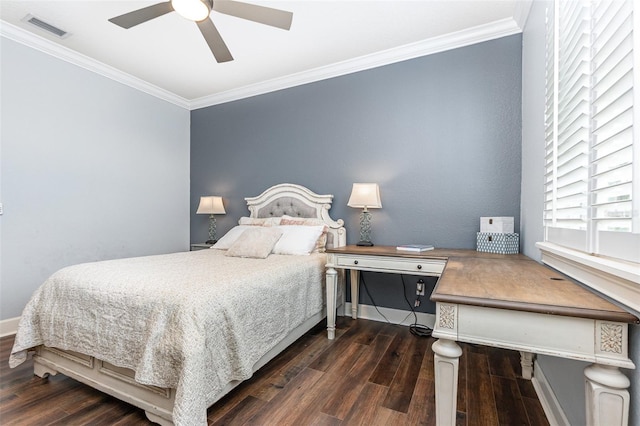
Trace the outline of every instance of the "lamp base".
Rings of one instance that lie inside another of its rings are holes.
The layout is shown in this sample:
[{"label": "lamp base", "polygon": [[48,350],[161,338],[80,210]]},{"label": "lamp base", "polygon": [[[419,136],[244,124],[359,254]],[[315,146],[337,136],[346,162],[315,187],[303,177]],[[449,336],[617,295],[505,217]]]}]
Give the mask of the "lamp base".
[{"label": "lamp base", "polygon": [[359,241],[357,244],[357,246],[365,246],[370,247],[375,245],[370,241]]},{"label": "lamp base", "polygon": [[216,243],[218,241],[216,240],[208,240],[204,243],[206,244],[210,244],[212,245]]}]

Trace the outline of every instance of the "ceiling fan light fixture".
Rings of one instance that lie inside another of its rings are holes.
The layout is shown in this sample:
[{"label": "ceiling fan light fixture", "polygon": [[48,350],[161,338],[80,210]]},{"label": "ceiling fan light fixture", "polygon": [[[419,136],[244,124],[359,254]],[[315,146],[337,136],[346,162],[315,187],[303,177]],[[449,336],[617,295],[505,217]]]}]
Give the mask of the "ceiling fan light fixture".
[{"label": "ceiling fan light fixture", "polygon": [[178,14],[187,19],[193,21],[201,21],[209,17],[211,11],[211,7],[208,0],[171,0],[171,4],[173,8]]}]

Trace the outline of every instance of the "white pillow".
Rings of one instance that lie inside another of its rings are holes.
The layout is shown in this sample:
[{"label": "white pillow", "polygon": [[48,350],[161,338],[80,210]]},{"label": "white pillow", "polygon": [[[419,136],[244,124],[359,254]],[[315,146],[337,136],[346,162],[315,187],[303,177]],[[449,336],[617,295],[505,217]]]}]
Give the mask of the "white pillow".
[{"label": "white pillow", "polygon": [[282,234],[281,230],[274,227],[252,226],[251,229],[245,230],[235,242],[230,247],[225,254],[226,256],[252,258],[264,259],[270,254],[276,243]]},{"label": "white pillow", "polygon": [[302,255],[308,255],[315,249],[317,240],[321,235],[325,226],[312,226],[290,225],[282,225],[275,228],[280,229],[284,232],[273,249],[273,254]]},{"label": "white pillow", "polygon": [[247,225],[240,225],[232,228],[211,247],[215,249],[228,249],[240,236],[246,229],[251,228],[251,226]]},{"label": "white pillow", "polygon": [[268,227],[272,226],[276,226],[280,224],[281,219],[282,218],[278,217],[258,218],[242,217],[239,220],[239,225],[267,226]]},{"label": "white pillow", "polygon": [[295,225],[312,226],[316,226],[320,225],[324,227],[323,232],[316,242],[316,245],[313,251],[314,252],[324,253],[326,251],[327,235],[329,228],[323,220],[318,218],[309,218],[293,217],[286,215],[282,215],[280,225]]}]

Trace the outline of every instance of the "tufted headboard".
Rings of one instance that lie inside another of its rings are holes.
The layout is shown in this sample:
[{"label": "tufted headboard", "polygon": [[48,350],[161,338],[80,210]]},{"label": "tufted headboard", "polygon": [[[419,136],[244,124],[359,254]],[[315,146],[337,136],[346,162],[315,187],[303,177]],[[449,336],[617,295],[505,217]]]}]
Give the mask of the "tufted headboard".
[{"label": "tufted headboard", "polygon": [[333,195],[319,195],[300,185],[284,183],[269,188],[258,196],[245,198],[251,218],[279,217],[285,215],[304,218],[317,218],[323,220],[328,227],[327,247],[340,247],[346,245],[346,232],[342,218],[336,221],[329,216]]}]

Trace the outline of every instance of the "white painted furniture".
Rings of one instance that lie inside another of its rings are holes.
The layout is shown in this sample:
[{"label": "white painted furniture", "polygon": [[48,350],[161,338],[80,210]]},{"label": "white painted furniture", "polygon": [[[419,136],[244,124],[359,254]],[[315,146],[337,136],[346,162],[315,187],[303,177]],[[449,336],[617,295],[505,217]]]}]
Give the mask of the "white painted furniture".
[{"label": "white painted furniture", "polygon": [[[176,390],[146,385],[136,382],[134,371],[116,366],[91,356],[76,352],[41,346],[34,349],[34,372],[37,376],[44,377],[61,373],[140,408],[144,410],[147,417],[153,422],[165,425],[173,424],[173,409]],[[291,184],[280,184],[268,189],[258,196],[245,199],[252,217],[256,218],[286,215],[297,217],[309,217],[322,219],[328,230],[327,247],[336,247],[346,244],[346,233],[342,220],[334,221],[329,215],[333,195],[319,195],[302,186]],[[318,323],[324,316],[324,312],[320,312],[306,321],[290,333],[270,351],[257,361],[253,368],[255,372]],[[219,399],[238,385],[241,381],[233,381],[224,388],[211,404]],[[335,317],[335,303],[333,310]]]},{"label": "white painted furniture", "polygon": [[[585,370],[585,391],[588,426],[627,425],[630,405],[629,380],[618,369],[636,367],[628,357],[628,323],[639,323],[637,318],[569,280],[562,275],[522,255],[500,255],[464,250],[437,250],[411,255],[397,252],[393,247],[366,248],[354,246],[331,249],[327,267],[327,309],[331,309],[337,285],[335,269],[351,269],[352,287],[358,283],[356,271],[392,272],[431,275],[441,275],[431,297],[436,303],[436,320],[433,333],[439,340],[433,344],[436,394],[436,419],[439,426],[455,425],[459,358],[463,353],[457,341],[486,345],[521,351],[522,376],[531,378],[533,354],[542,354],[592,362]],[[335,314],[328,313],[328,338],[333,339],[335,332]],[[354,301],[353,306],[357,306],[357,286]]]},{"label": "white painted furniture", "polygon": [[359,294],[359,271],[367,271],[430,276],[440,276],[446,263],[446,258],[438,258],[424,252],[418,253],[398,250],[394,247],[380,246],[374,246],[370,247],[351,245],[327,250],[327,327],[329,340],[335,338],[336,295],[338,290],[338,270],[350,270],[352,319],[357,319],[357,310]]}]

